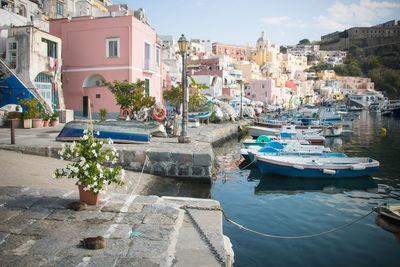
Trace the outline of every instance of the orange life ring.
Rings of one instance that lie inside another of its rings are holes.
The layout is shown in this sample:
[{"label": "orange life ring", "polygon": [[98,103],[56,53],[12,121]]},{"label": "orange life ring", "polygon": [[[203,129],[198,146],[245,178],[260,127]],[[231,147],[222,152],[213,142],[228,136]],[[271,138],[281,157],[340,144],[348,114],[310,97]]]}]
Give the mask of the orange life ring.
[{"label": "orange life ring", "polygon": [[153,116],[154,116],[156,120],[160,121],[164,119],[165,119],[166,115],[166,110],[165,106],[162,106],[161,110],[160,108],[154,108],[153,111]]},{"label": "orange life ring", "polygon": [[123,111],[122,109],[121,116],[125,117],[123,116],[126,116],[126,114],[125,114],[126,112],[130,119],[131,117],[131,111],[128,109],[124,109]]}]

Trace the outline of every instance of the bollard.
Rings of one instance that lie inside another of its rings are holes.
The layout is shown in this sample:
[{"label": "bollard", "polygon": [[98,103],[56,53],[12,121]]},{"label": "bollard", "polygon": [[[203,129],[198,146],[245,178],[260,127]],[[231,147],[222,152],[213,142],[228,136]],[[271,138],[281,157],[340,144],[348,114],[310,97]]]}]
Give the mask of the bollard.
[{"label": "bollard", "polygon": [[11,144],[15,144],[15,129],[18,125],[19,121],[18,119],[10,119],[9,122],[10,122],[11,134]]}]

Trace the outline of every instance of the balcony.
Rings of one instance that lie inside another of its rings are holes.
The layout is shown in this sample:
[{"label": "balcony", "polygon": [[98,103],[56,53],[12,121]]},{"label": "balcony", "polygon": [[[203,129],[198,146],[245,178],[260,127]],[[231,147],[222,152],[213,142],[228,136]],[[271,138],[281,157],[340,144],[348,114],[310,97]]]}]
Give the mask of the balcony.
[{"label": "balcony", "polygon": [[147,61],[147,63],[146,61],[143,68],[143,72],[149,73],[151,74],[155,74],[160,72],[159,69],[160,69],[155,63]]}]

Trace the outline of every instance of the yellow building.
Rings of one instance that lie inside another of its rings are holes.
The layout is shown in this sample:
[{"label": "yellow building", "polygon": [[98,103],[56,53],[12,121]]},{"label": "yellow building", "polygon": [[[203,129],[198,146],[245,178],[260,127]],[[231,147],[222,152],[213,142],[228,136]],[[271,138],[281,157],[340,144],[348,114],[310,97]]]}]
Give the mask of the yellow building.
[{"label": "yellow building", "polygon": [[280,66],[281,58],[280,49],[278,45],[272,45],[266,37],[265,32],[262,32],[261,37],[257,40],[256,49],[251,52],[250,56],[250,60],[256,62],[260,67],[263,73],[265,73],[267,77],[277,78],[281,75]]},{"label": "yellow building", "polygon": [[325,70],[318,73],[318,78],[322,80],[329,80],[336,79],[336,75],[334,70]]}]

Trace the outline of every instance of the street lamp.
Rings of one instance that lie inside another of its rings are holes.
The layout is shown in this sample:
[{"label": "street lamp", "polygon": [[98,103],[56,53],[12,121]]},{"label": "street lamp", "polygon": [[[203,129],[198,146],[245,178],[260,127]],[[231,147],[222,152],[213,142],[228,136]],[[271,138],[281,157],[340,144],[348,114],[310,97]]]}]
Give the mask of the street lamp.
[{"label": "street lamp", "polygon": [[242,89],[243,84],[243,80],[239,80],[241,79],[237,80],[238,85],[239,83],[240,93],[240,97],[241,95],[240,102],[240,114],[239,118],[242,119],[243,119],[242,110],[243,102],[242,97],[243,99],[243,87]]},{"label": "street lamp", "polygon": [[188,43],[186,39],[183,34],[182,35],[178,41],[178,44],[179,48],[182,58],[182,90],[183,100],[182,121],[182,129],[181,134],[178,138],[178,142],[181,143],[190,143],[191,141],[189,136],[187,136],[188,114],[188,95],[186,83],[186,69],[185,65],[187,53]]}]

